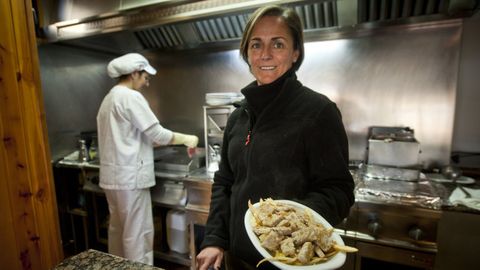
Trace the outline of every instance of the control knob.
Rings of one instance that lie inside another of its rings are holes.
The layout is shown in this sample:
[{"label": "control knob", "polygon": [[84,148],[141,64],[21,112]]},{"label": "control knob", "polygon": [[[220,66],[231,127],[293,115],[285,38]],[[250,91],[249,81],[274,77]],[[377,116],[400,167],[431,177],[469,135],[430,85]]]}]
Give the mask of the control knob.
[{"label": "control knob", "polygon": [[382,227],[381,223],[377,220],[373,220],[368,223],[368,230],[370,231],[371,235],[376,236],[379,234],[382,228]]},{"label": "control knob", "polygon": [[414,240],[417,241],[419,241],[423,239],[424,234],[423,230],[418,227],[419,226],[413,226],[408,232],[409,237]]}]

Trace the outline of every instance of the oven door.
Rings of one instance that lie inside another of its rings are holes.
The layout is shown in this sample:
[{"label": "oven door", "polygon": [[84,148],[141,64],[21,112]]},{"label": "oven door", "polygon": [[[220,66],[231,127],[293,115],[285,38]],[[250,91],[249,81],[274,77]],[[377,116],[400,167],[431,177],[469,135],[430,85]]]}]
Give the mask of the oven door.
[{"label": "oven door", "polygon": [[435,255],[436,254],[427,252],[419,251],[396,247],[361,241],[356,241],[355,245],[358,249],[355,260],[355,270],[384,269],[394,270],[399,269],[405,270],[416,269],[434,269]]}]

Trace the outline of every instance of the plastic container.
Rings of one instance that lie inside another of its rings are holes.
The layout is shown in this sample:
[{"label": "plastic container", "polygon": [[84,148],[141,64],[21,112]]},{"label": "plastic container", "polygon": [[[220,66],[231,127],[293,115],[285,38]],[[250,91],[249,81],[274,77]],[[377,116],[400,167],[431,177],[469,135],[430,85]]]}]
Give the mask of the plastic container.
[{"label": "plastic container", "polygon": [[180,253],[189,253],[188,234],[188,226],[186,217],[186,213],[184,211],[176,210],[171,210],[167,212],[166,223],[166,230],[167,242],[169,247],[171,251],[174,251]]}]

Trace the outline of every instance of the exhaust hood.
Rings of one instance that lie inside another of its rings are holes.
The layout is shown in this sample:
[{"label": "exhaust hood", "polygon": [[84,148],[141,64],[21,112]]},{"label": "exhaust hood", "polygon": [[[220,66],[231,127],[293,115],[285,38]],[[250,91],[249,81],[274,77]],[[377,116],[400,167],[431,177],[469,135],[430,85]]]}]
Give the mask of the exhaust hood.
[{"label": "exhaust hood", "polygon": [[435,21],[470,16],[474,13],[480,0],[310,0],[206,0],[202,1],[174,0],[118,0],[98,1],[66,0],[56,7],[58,22],[49,24],[44,30],[44,41],[48,43],[55,42],[115,53],[150,50],[180,50],[216,46],[238,44],[249,15],[257,8],[269,4],[274,4],[292,7],[298,12],[304,25],[306,39],[313,36],[340,31],[345,28],[377,27],[394,24]]}]

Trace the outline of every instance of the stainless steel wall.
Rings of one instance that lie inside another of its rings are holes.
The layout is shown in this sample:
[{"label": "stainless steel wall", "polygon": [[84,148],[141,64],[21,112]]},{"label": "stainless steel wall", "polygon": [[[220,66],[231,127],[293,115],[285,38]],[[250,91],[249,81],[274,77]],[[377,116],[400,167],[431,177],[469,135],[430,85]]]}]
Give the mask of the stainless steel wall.
[{"label": "stainless steel wall", "polygon": [[455,114],[455,122],[453,146],[453,150],[460,151],[480,153],[480,122],[478,118],[480,115],[480,108],[479,104],[480,98],[480,81],[478,68],[480,67],[480,13],[477,13],[475,17],[466,20],[463,29],[459,71],[457,104]]},{"label": "stainless steel wall", "polygon": [[[390,28],[384,31],[358,36],[354,34],[347,38],[306,44],[306,60],[298,72],[298,77],[306,86],[326,95],[336,102],[342,112],[344,122],[350,141],[350,159],[361,159],[365,158],[368,127],[373,125],[396,126],[408,126],[414,129],[417,138],[421,144],[420,161],[426,166],[449,163],[453,128],[461,26],[459,21],[432,26],[406,26]],[[237,91],[253,79],[247,68],[238,55],[238,50],[218,52],[164,54],[152,53],[148,54],[159,71],[146,95],[156,113],[162,117],[162,123],[170,127],[181,128],[179,123],[185,123],[199,135],[202,127],[202,108],[205,92]]]},{"label": "stainless steel wall", "polygon": [[[420,160],[426,166],[448,163],[452,142],[461,31],[462,27],[458,20],[447,24],[431,25],[399,26],[373,32],[352,33],[339,39],[310,43],[306,43],[306,60],[298,72],[299,79],[307,86],[328,96],[337,103],[341,111],[350,142],[350,159],[361,159],[365,158],[368,127],[373,125],[396,126],[408,126],[414,129],[422,150]],[[151,85],[144,94],[163,126],[174,130],[191,133],[203,137],[203,116],[204,94],[210,92],[237,92],[245,85],[253,80],[246,65],[240,58],[237,50],[209,51],[162,52],[143,52],[158,70],[158,74],[151,80]],[[48,45],[40,55],[50,140],[53,150],[61,134],[95,127],[94,116],[103,96],[113,83],[106,75],[105,68],[110,56]],[[66,103],[75,101],[78,110],[65,109]],[[61,126],[66,122],[57,120],[68,116],[67,127]],[[48,74],[56,75],[58,79],[51,79]]]},{"label": "stainless steel wall", "polygon": [[457,101],[455,111],[454,131],[453,138],[452,150],[458,153],[459,158],[458,162],[460,166],[474,168],[480,168],[480,122],[478,118],[480,115],[480,108],[479,104],[480,96],[480,78],[478,70],[480,63],[480,14],[478,11],[475,16],[464,20],[463,26],[462,41],[460,59],[459,74],[457,92]]},{"label": "stainless steel wall", "polygon": [[40,71],[50,145],[53,160],[69,154],[76,148],[80,132],[96,130],[96,113],[104,96],[114,83],[107,75],[105,63],[114,56],[87,50],[50,44],[39,46]]},{"label": "stainless steel wall", "polygon": [[299,74],[304,83],[325,94],[337,102],[344,116],[344,121],[350,140],[350,155],[352,159],[362,159],[365,153],[367,137],[367,127],[372,125],[399,126],[409,126],[415,130],[415,135],[421,146],[420,162],[427,166],[435,162],[448,163],[452,138],[459,50],[461,29],[457,23],[447,25],[423,28],[410,26],[397,28],[371,36],[322,42],[317,45],[309,44],[307,53],[312,53]]}]

